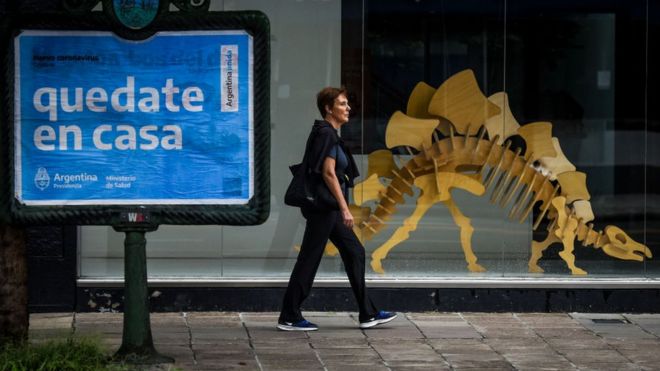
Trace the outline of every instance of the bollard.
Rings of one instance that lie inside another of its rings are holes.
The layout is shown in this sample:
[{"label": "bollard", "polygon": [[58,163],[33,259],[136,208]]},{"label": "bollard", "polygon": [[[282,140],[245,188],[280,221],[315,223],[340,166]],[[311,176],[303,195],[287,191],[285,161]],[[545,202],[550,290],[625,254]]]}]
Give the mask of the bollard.
[{"label": "bollard", "polygon": [[125,233],[124,246],[125,250],[124,265],[124,279],[125,283],[124,294],[124,310],[122,344],[114,356],[114,360],[138,364],[173,363],[173,358],[159,354],[154,347],[150,323],[149,298],[147,279],[146,248],[146,233],[157,230],[158,225],[151,224],[148,215],[143,212],[123,213],[120,217],[121,222],[113,226],[116,231]]}]

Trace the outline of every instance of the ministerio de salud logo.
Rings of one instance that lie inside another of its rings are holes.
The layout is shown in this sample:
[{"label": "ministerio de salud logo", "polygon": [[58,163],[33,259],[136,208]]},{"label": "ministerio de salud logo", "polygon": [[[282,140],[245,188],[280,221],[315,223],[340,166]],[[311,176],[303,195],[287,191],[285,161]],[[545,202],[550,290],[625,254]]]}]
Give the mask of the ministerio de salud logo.
[{"label": "ministerio de salud logo", "polygon": [[50,177],[45,167],[42,167],[38,168],[38,169],[34,179],[35,184],[37,188],[43,191],[45,189],[49,186],[50,181]]}]

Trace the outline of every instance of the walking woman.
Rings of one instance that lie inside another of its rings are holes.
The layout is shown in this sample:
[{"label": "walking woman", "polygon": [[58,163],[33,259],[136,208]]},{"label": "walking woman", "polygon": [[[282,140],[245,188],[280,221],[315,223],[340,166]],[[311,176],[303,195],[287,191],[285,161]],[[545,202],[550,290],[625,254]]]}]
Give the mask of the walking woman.
[{"label": "walking woman", "polygon": [[365,283],[365,253],[362,245],[353,231],[354,219],[348,208],[348,188],[353,187],[353,181],[359,174],[354,159],[339,136],[337,130],[349,121],[350,108],[345,89],[326,87],[317,94],[317,106],[321,115],[325,119],[315,121],[310,134],[311,145],[307,148],[308,163],[314,175],[322,179],[338,203],[339,210],[314,210],[306,208],[300,209],[307,222],[301,248],[285,294],[277,328],[286,331],[310,331],[317,330],[318,326],[304,319],[300,309],[302,303],[309,294],[328,239],[338,248],[351,286],[359,307],[360,328],[368,328],[391,321],[396,318],[397,314],[377,310],[368,295]]}]

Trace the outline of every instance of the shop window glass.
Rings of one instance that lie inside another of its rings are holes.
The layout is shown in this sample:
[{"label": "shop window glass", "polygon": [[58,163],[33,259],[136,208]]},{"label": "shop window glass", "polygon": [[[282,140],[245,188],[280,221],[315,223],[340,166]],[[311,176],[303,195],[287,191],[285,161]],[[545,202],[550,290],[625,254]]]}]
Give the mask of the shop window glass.
[{"label": "shop window glass", "polygon": [[[259,9],[268,15],[271,25],[271,215],[263,225],[248,227],[206,226],[164,226],[148,236],[149,275],[155,277],[240,278],[262,277],[286,280],[292,269],[305,224],[298,210],[283,205],[283,195],[290,178],[287,166],[300,161],[312,121],[317,118],[314,94],[324,86],[346,85],[353,110],[350,123],[342,128],[342,136],[358,159],[362,182],[368,178],[372,153],[386,151],[400,170],[423,150],[406,147],[406,141],[388,143],[387,130],[396,111],[406,112],[409,98],[418,82],[425,82],[434,91],[449,79],[468,70],[483,97],[506,91],[510,112],[521,126],[548,121],[566,159],[587,177],[579,208],[581,216],[594,212],[593,231],[603,231],[609,224],[620,228],[631,239],[647,246],[655,256],[641,261],[620,259],[626,251],[582,246],[578,240],[574,243],[575,273],[587,272],[589,277],[660,277],[660,219],[658,131],[659,127],[657,49],[652,47],[660,38],[660,5],[650,0],[571,1],[567,0],[390,0],[269,1],[263,0],[212,1],[211,10]],[[550,246],[530,272],[531,242],[545,240],[550,226],[546,219],[534,230],[535,221],[545,212],[538,204],[524,217],[512,220],[508,217],[517,195],[500,208],[514,184],[499,172],[483,196],[473,195],[468,188],[453,190],[452,199],[469,224],[459,218],[460,229],[447,203],[437,202],[411,228],[412,217],[424,193],[414,183],[376,234],[365,239],[368,278],[377,279],[466,277],[585,277],[572,274],[559,243]],[[123,269],[123,236],[106,227],[81,227],[80,277],[87,278],[121,277]],[[508,117],[483,137],[492,141],[495,134],[509,137],[511,150],[525,156],[531,151],[523,135],[510,135],[518,126]],[[318,278],[345,278],[341,261],[337,255],[323,257]],[[429,139],[431,144],[452,138],[449,130],[437,130]],[[469,240],[479,265],[468,265],[465,250]],[[394,240],[395,246],[380,260],[371,257]],[[461,176],[474,177],[481,169],[460,168]],[[392,185],[397,174],[378,177],[385,186]],[[363,200],[369,192],[363,188],[356,191],[352,200]],[[363,204],[375,215],[378,201]],[[464,130],[454,133],[454,140],[465,141]],[[498,168],[496,161],[485,168],[482,175]],[[408,235],[395,233],[408,224]],[[452,88],[450,97],[461,93]],[[620,233],[611,238],[626,239]],[[529,166],[546,166],[540,162]]]}]

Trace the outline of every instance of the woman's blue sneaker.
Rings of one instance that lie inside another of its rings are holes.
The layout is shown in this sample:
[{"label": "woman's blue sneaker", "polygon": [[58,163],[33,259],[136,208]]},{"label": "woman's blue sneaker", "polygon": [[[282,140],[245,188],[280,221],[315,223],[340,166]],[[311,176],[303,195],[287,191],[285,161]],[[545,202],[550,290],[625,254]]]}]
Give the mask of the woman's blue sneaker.
[{"label": "woman's blue sneaker", "polygon": [[389,322],[396,318],[397,314],[393,312],[379,311],[376,316],[366,321],[360,322],[359,328],[363,329],[370,328],[375,326]]},{"label": "woman's blue sneaker", "polygon": [[303,320],[295,323],[289,322],[278,322],[277,329],[284,331],[314,331],[318,330],[318,326],[306,320]]}]

